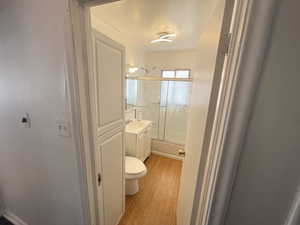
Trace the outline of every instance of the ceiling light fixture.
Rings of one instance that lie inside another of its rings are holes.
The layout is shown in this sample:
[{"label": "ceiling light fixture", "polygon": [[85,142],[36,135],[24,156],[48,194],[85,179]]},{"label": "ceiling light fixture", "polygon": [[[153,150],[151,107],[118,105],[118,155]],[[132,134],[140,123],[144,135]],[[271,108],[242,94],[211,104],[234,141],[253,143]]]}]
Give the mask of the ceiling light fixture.
[{"label": "ceiling light fixture", "polygon": [[158,34],[159,38],[151,41],[151,43],[166,42],[173,42],[174,40],[170,38],[175,38],[176,36],[176,34],[174,33],[169,33],[163,32],[165,33],[160,33]]},{"label": "ceiling light fixture", "polygon": [[159,39],[152,40],[151,43],[165,42],[173,42],[173,40],[167,39],[163,39],[159,38]]},{"label": "ceiling light fixture", "polygon": [[129,67],[128,71],[129,73],[133,73],[137,72],[139,68],[137,67]]},{"label": "ceiling light fixture", "polygon": [[161,39],[165,39],[169,38],[176,37],[176,34],[175,33],[172,33],[168,34],[164,34],[161,36],[160,37]]},{"label": "ceiling light fixture", "polygon": [[139,69],[136,67],[133,67],[129,68],[129,73],[134,73]]}]

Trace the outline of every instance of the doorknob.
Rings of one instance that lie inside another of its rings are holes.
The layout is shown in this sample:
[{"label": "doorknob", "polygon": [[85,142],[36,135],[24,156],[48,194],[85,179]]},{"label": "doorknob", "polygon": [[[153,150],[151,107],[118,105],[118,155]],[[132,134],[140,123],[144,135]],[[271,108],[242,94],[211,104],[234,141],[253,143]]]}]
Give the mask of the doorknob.
[{"label": "doorknob", "polygon": [[101,179],[102,181],[101,176],[101,174],[99,172],[97,176],[97,182],[99,187],[101,184]]},{"label": "doorknob", "polygon": [[185,151],[183,149],[179,149],[178,152],[179,155],[181,156],[185,156]]}]

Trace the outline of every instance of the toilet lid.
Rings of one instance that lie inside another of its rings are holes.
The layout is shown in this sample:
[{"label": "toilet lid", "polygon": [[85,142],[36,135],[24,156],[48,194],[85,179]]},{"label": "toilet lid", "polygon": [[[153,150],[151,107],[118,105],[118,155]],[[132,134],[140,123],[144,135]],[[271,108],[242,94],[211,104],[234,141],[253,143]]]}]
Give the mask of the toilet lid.
[{"label": "toilet lid", "polygon": [[126,156],[125,161],[125,170],[126,174],[138,174],[143,172],[147,169],[146,168],[143,162],[140,160],[134,157],[132,157]]}]

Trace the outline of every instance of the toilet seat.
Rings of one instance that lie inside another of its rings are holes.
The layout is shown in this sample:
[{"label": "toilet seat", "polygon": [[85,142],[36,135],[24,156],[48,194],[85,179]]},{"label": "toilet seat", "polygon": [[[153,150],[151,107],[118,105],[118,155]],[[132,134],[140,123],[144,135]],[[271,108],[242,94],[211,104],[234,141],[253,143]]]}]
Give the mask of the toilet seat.
[{"label": "toilet seat", "polygon": [[143,176],[147,173],[147,169],[143,162],[140,160],[134,157],[126,156],[125,159],[125,178],[128,179],[135,179],[139,178]]}]

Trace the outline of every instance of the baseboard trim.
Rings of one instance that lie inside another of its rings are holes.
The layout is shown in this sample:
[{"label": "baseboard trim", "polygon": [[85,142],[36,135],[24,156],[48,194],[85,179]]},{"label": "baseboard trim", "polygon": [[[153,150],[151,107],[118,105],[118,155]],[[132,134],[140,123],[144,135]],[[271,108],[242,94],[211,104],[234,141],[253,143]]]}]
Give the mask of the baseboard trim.
[{"label": "baseboard trim", "polygon": [[152,149],[152,154],[158,155],[173,159],[180,160],[182,161],[183,159],[183,157],[167,153],[157,151],[153,151]]},{"label": "baseboard trim", "polygon": [[26,223],[14,214],[12,212],[5,210],[3,216],[4,217],[8,220],[15,225],[29,225]]},{"label": "baseboard trim", "polygon": [[117,225],[119,224],[121,220],[125,213],[124,209],[121,215],[116,224]]}]

